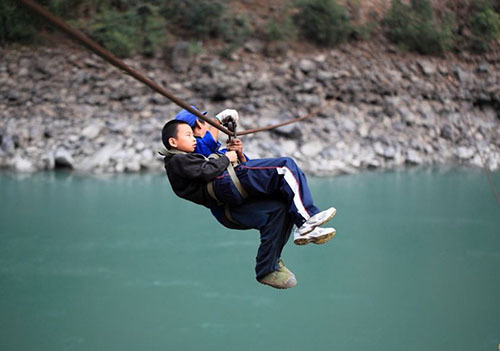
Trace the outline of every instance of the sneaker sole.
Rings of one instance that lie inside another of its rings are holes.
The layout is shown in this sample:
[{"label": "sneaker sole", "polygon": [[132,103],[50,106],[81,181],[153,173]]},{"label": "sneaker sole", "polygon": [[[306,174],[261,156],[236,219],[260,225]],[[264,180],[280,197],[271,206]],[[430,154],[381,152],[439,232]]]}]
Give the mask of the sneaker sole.
[{"label": "sneaker sole", "polygon": [[323,235],[314,237],[304,238],[300,238],[300,237],[294,240],[294,244],[299,245],[305,245],[309,243],[313,243],[318,245],[323,244],[329,241],[336,233],[336,231],[332,231],[334,232],[326,233]]},{"label": "sneaker sole", "polygon": [[304,232],[300,234],[298,234],[302,236],[308,234],[313,231],[316,227],[320,226],[330,221],[336,214],[336,208],[333,208],[333,211],[331,215],[327,218],[323,220],[323,221],[312,227],[306,232]]},{"label": "sneaker sole", "polygon": [[294,275],[293,278],[293,282],[288,283],[293,285],[287,286],[282,286],[274,285],[267,283],[263,281],[258,280],[258,282],[264,285],[266,285],[272,287],[276,289],[283,290],[291,288],[297,285],[297,281],[295,277]]}]

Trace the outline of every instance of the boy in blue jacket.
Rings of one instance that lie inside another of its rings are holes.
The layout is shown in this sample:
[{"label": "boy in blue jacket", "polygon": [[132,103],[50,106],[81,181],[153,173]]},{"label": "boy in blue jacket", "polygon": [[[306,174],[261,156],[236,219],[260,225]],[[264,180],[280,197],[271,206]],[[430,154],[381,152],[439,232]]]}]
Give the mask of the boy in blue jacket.
[{"label": "boy in blue jacket", "polygon": [[[207,123],[183,108],[175,117],[175,119],[183,121],[189,124],[192,129],[197,142],[194,152],[201,154],[207,157],[212,154],[225,154],[227,150],[233,150],[238,152],[242,147],[241,140],[235,138],[229,143],[227,149],[220,149],[221,144],[218,140],[219,130],[211,125]],[[239,116],[237,111],[233,109],[226,109],[214,116],[214,122],[221,125],[230,119],[237,123],[239,119]],[[248,157],[242,153],[238,153],[239,162],[247,161]],[[199,110],[194,106],[190,106],[197,110]],[[205,115],[207,112],[201,112]]]},{"label": "boy in blue jacket", "polygon": [[296,244],[302,245],[312,242],[318,244],[326,243],[335,233],[335,229],[318,227],[334,217],[336,211],[333,207],[321,212],[314,206],[304,175],[292,159],[288,158],[265,159],[245,161],[233,168],[230,164],[238,158],[237,152],[231,150],[217,158],[208,158],[201,154],[194,153],[198,145],[191,126],[182,120],[172,120],[165,125],[162,131],[162,141],[167,149],[165,153],[165,166],[170,183],[175,193],[180,197],[208,207],[220,222],[229,228],[244,229],[256,228],[261,232],[261,244],[258,251],[256,270],[258,281],[276,288],[289,288],[296,284],[295,275],[285,267],[280,257],[289,236],[294,223],[297,227],[294,234]]}]

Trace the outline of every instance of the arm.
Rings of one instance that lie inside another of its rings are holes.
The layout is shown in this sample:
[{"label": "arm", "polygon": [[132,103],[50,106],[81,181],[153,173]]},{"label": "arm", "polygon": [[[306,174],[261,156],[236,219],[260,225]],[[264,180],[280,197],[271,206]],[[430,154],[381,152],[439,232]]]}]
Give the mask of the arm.
[{"label": "arm", "polygon": [[222,156],[217,159],[207,159],[196,154],[182,154],[173,156],[170,162],[170,167],[181,177],[202,182],[208,182],[214,179],[223,173],[229,164],[230,161],[228,157]]},{"label": "arm", "polygon": [[243,148],[243,144],[241,140],[237,138],[234,138],[227,146],[227,150],[234,151],[235,151],[238,157],[238,160],[241,162],[246,162],[247,160],[245,154],[244,156]]},{"label": "arm", "polygon": [[[218,139],[219,130],[213,126],[209,124],[208,131],[212,136],[215,141],[219,140]],[[221,125],[221,123],[218,119],[214,119],[215,123]]]},{"label": "arm", "polygon": [[194,153],[197,153],[203,155],[207,157],[211,154],[219,152],[219,147],[220,149],[221,144],[215,140],[210,132],[206,132],[204,136],[202,137],[197,137],[197,144]]}]

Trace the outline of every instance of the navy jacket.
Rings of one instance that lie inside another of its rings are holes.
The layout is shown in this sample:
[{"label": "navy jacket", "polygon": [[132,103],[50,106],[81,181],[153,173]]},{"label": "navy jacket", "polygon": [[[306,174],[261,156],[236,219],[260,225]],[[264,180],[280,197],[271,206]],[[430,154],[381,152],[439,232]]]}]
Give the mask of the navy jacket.
[{"label": "navy jacket", "polygon": [[179,197],[210,208],[216,205],[216,201],[211,198],[207,189],[207,183],[213,180],[224,172],[228,166],[230,162],[228,158],[224,156],[216,159],[209,159],[200,154],[190,153],[173,152],[169,150],[164,159],[165,167],[168,178],[174,193]]}]

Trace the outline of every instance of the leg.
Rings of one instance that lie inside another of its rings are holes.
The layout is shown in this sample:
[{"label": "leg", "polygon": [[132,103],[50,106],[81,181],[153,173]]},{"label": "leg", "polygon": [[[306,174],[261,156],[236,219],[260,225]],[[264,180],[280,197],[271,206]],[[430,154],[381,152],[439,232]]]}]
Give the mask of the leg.
[{"label": "leg", "polygon": [[[282,251],[289,238],[293,224],[289,215],[287,206],[284,202],[268,199],[250,199],[239,206],[231,207],[230,211],[234,220],[241,224],[241,229],[249,229],[251,228],[260,230],[261,243],[258,249],[256,260],[256,273],[257,279],[262,277],[278,269],[278,260],[281,256]],[[235,228],[223,217],[223,211],[219,208],[211,211],[222,224],[231,228]]]},{"label": "leg", "polygon": [[243,186],[251,196],[278,196],[286,201],[288,207],[288,211],[294,223],[299,227],[312,216],[319,213],[319,209],[315,206],[304,174],[292,158],[284,157],[282,158],[260,159],[248,161],[236,167],[236,172],[239,179]]}]

